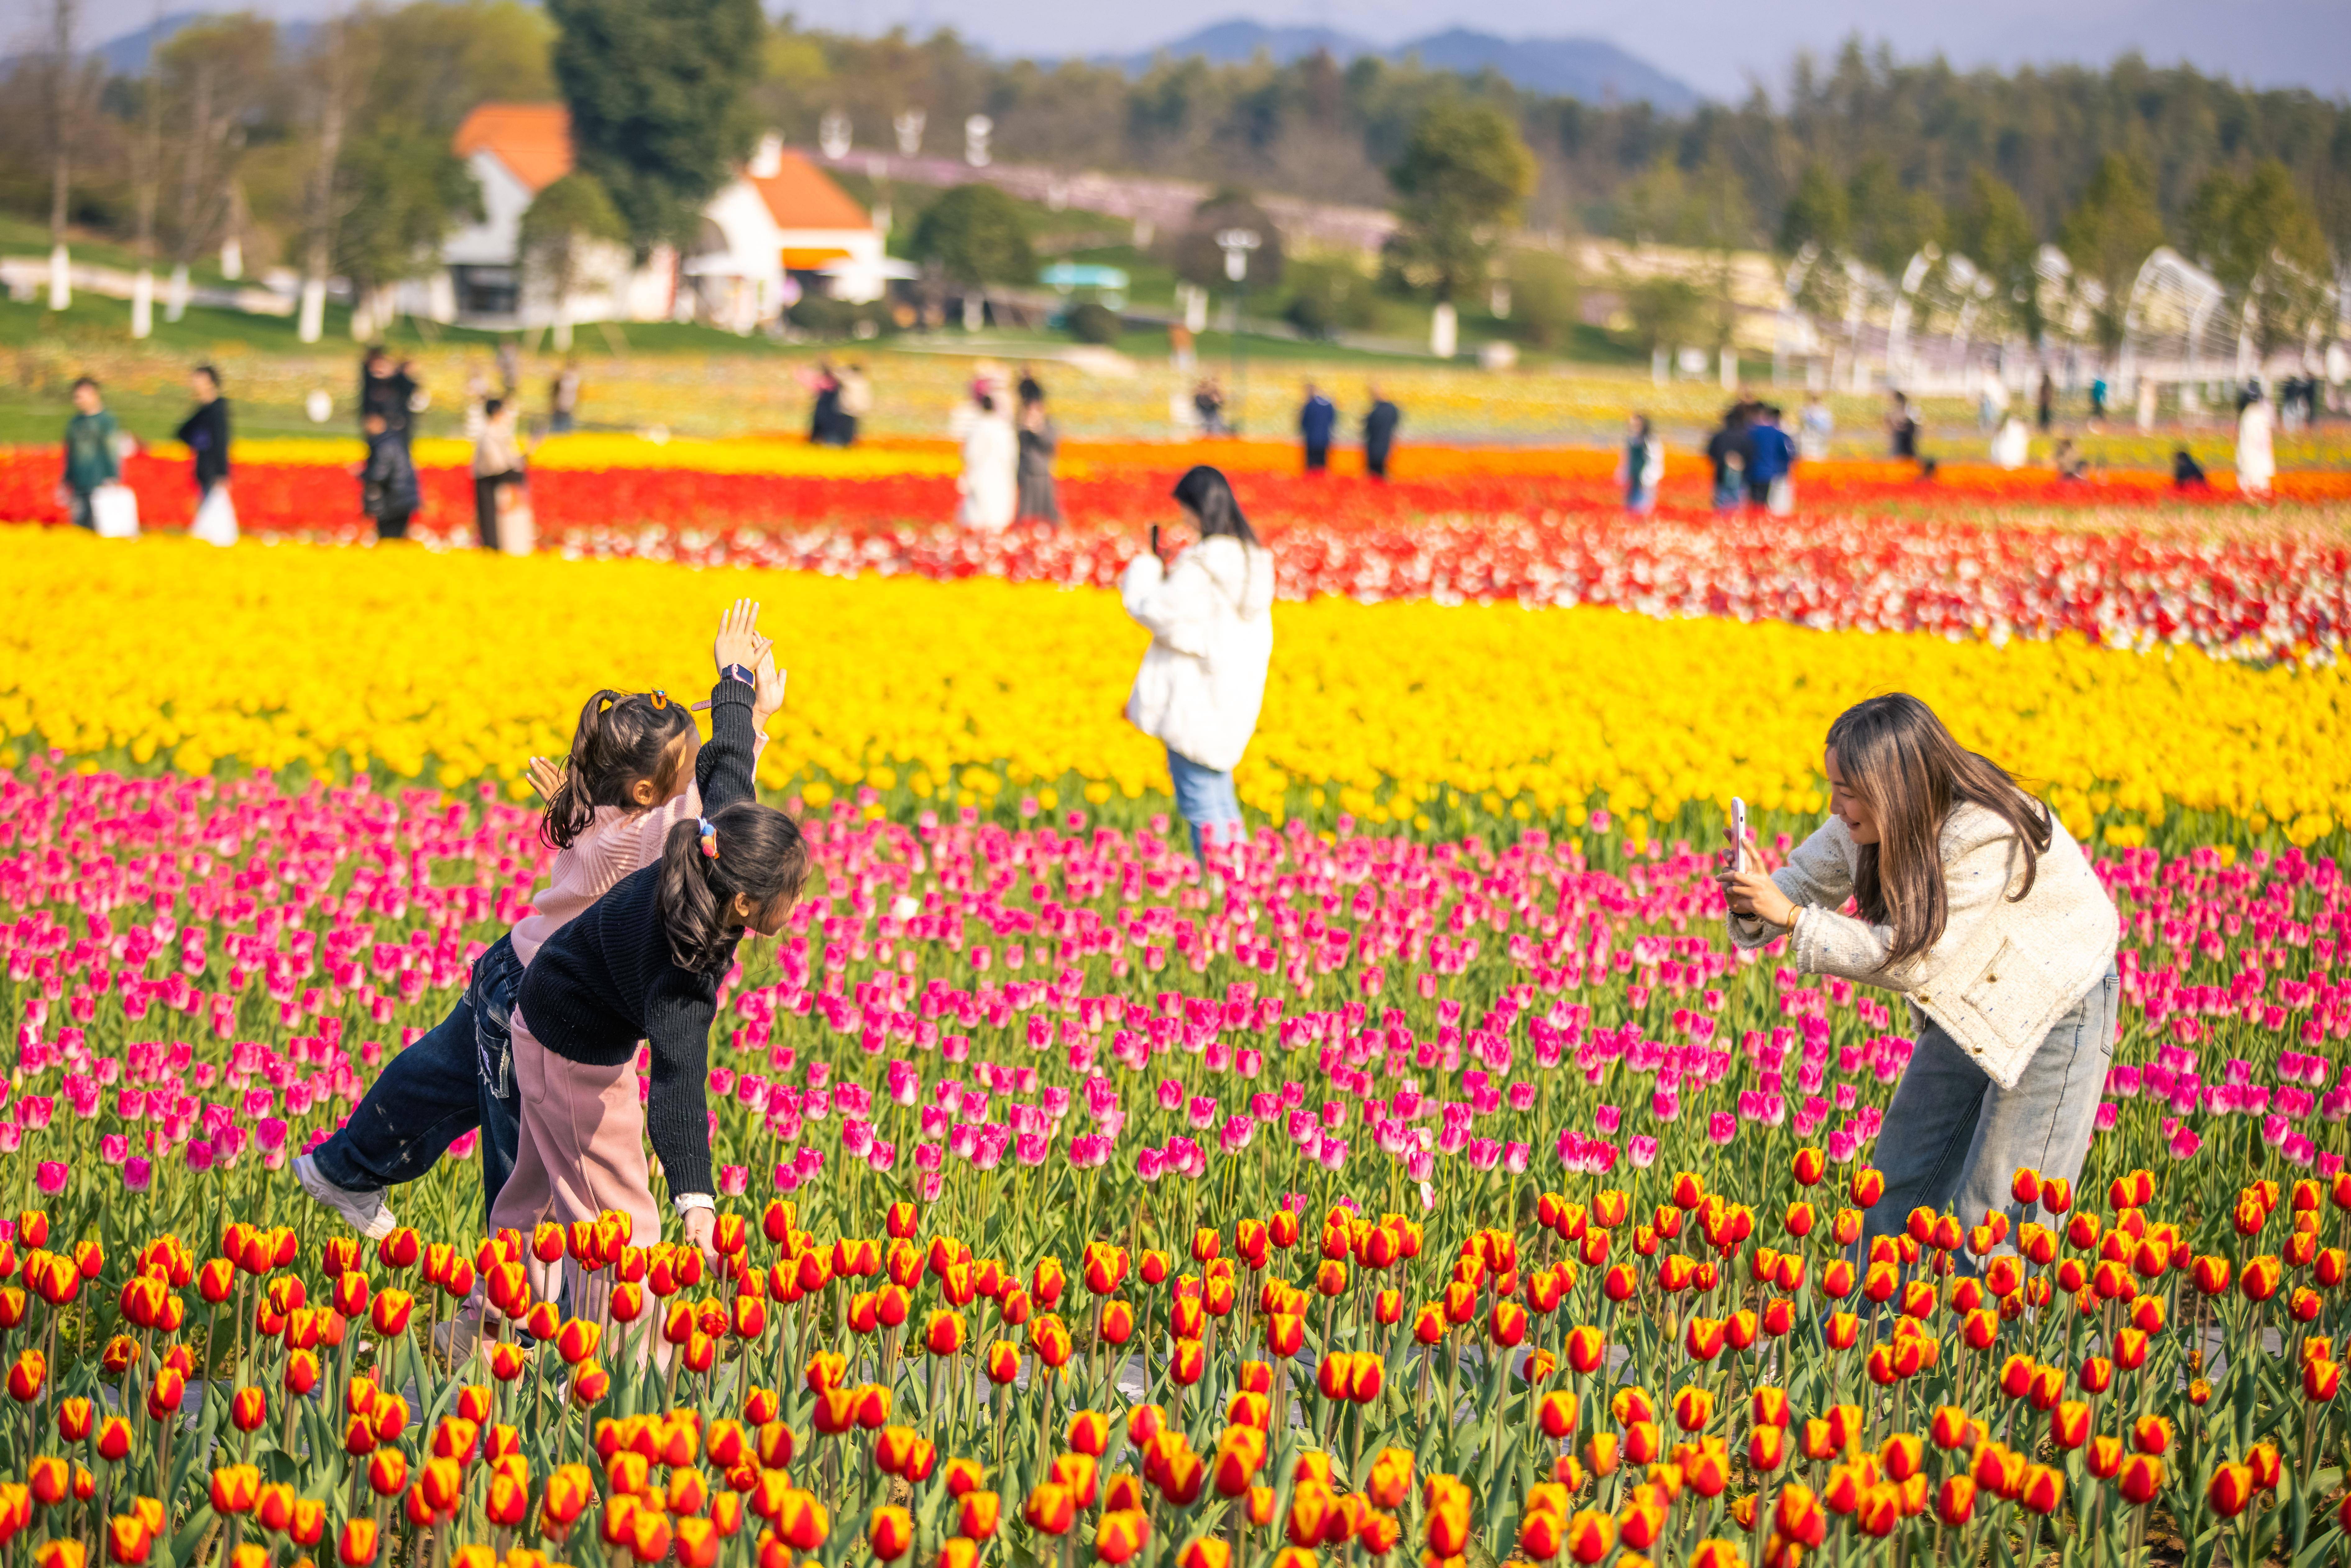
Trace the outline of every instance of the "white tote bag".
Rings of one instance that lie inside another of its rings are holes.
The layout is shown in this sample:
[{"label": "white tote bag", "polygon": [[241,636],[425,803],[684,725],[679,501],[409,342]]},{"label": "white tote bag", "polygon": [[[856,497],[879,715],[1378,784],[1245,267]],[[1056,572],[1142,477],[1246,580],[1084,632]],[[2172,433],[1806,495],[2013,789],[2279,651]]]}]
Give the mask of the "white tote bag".
[{"label": "white tote bag", "polygon": [[234,546],[239,539],[239,529],[227,483],[214,485],[204,493],[189,530],[193,538],[219,547]]},{"label": "white tote bag", "polygon": [[500,551],[510,556],[528,557],[534,553],[536,547],[535,517],[527,485],[517,481],[500,486],[497,492],[497,539]]},{"label": "white tote bag", "polygon": [[93,528],[99,537],[112,538],[133,538],[141,535],[136,494],[126,485],[117,482],[107,482],[97,486],[90,492],[89,503]]}]

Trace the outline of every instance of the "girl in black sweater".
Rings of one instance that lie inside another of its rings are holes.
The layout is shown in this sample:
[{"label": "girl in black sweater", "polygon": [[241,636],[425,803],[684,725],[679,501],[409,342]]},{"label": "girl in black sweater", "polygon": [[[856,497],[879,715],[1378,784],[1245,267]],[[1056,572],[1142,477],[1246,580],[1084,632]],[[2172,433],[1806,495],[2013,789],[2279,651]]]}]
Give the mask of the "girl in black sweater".
[{"label": "girl in black sweater", "polygon": [[[798,827],[785,812],[757,803],[752,768],[758,739],[752,707],[779,706],[782,679],[756,628],[758,605],[739,600],[723,617],[713,652],[720,674],[708,701],[713,734],[696,759],[705,815],[672,828],[659,862],[630,874],[547,941],[526,973],[512,1017],[513,1062],[523,1111],[515,1166],[493,1210],[492,1224],[528,1231],[542,1221],[593,1220],[608,1209],[630,1216],[632,1245],[649,1245],[662,1235],[644,1147],[649,1134],[687,1241],[710,1253],[715,1218],[705,1094],[708,1042],[719,988],[746,931],[771,936],[780,930],[805,877],[809,857]],[[640,1040],[650,1044],[651,1093],[642,1107],[632,1063]],[[575,1310],[582,1310],[584,1280],[573,1280]]]}]

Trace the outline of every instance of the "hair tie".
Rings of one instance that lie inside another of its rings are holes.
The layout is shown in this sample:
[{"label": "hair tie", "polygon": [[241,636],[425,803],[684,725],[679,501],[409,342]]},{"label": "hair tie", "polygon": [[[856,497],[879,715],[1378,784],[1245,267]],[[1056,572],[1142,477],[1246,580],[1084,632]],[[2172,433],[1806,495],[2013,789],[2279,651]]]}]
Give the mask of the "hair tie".
[{"label": "hair tie", "polygon": [[708,819],[697,818],[700,849],[705,857],[713,860],[717,858],[718,851],[716,827]]}]

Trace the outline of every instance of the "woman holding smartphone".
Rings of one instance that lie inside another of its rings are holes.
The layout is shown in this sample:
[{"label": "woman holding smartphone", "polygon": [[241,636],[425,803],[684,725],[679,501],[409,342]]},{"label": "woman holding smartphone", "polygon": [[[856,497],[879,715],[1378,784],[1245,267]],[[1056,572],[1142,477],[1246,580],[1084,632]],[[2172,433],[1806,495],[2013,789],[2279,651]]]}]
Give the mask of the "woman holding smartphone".
[{"label": "woman holding smartphone", "polygon": [[[1719,874],[1735,946],[1750,948],[1786,936],[1797,968],[1905,993],[1910,999],[1917,1044],[1886,1113],[1873,1156],[1887,1186],[1866,1217],[1866,1235],[1900,1232],[1914,1207],[1956,1213],[1969,1226],[2011,1205],[2011,1182],[2019,1166],[2074,1181],[2085,1156],[2116,1030],[2118,915],[2086,858],[2053,811],[2028,795],[1997,762],[1963,749],[1924,702],[1896,693],[1849,707],[1829,728],[1824,760],[1833,815],[1773,873],[1761,873],[1751,835]],[[1851,899],[1858,917],[1837,912]]]},{"label": "woman holding smartphone", "polygon": [[1172,491],[1198,541],[1165,564],[1155,526],[1151,550],[1130,563],[1120,580],[1123,603],[1130,616],[1153,634],[1123,712],[1128,721],[1165,746],[1177,809],[1190,825],[1196,856],[1241,838],[1244,826],[1230,772],[1246,752],[1261,708],[1272,646],[1273,562],[1238,507],[1228,479],[1213,466],[1194,465]]}]

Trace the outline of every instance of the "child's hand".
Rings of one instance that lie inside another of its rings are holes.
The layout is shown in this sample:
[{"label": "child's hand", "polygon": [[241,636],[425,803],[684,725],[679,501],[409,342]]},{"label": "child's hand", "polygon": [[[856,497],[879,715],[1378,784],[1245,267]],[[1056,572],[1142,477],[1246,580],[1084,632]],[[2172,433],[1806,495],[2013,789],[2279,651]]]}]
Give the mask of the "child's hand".
[{"label": "child's hand", "polygon": [[763,729],[768,722],[784,705],[788,672],[778,669],[774,661],[771,641],[763,637],[758,640],[758,655],[753,665],[757,680],[757,691],[753,706],[755,727]]},{"label": "child's hand", "polygon": [[528,761],[527,776],[532,788],[543,802],[551,802],[557,790],[560,786],[564,773],[564,766],[543,758],[534,757]]},{"label": "child's hand", "polygon": [[760,606],[757,601],[739,599],[723,613],[714,645],[714,666],[721,671],[730,664],[754,665],[759,653],[759,639],[757,632],[757,622]]}]

